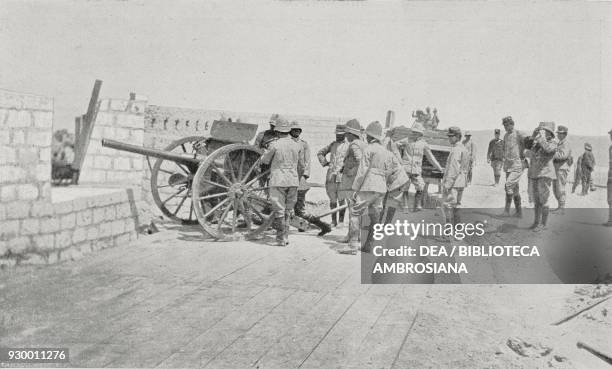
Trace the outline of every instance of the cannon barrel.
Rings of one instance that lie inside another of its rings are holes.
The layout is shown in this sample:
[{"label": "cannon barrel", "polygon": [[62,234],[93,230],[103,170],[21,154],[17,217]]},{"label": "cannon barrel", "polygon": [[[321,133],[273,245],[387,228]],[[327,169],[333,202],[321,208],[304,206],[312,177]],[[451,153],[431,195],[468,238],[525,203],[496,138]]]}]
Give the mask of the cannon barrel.
[{"label": "cannon barrel", "polygon": [[204,158],[205,157],[199,155],[194,157],[194,154],[181,154],[143,147],[109,139],[102,139],[102,146],[122,151],[124,151],[171,161],[189,166],[197,167]]}]

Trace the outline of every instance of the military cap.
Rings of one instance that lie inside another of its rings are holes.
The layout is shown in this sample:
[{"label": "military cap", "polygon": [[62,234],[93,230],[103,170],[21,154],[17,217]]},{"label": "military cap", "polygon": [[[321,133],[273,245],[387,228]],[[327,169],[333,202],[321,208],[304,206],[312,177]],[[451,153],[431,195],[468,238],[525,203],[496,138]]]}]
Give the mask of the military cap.
[{"label": "military cap", "polygon": [[362,128],[358,120],[356,119],[351,119],[346,123],[345,128],[345,132],[347,133],[351,133],[357,136],[360,136]]},{"label": "military cap", "polygon": [[512,117],[511,116],[507,116],[502,119],[502,123],[503,125],[510,124],[514,125],[514,122]]},{"label": "military cap", "polygon": [[568,133],[568,128],[562,125],[558,126],[556,133]]},{"label": "military cap", "polygon": [[424,128],[422,124],[417,122],[418,123],[414,123],[411,129],[412,132],[417,133],[423,134],[424,130]]},{"label": "military cap", "polygon": [[276,125],[280,117],[280,115],[276,113],[274,114],[272,114],[269,120],[269,124],[274,125]]},{"label": "military cap", "polygon": [[291,130],[296,129],[302,130],[302,128],[298,122],[296,121],[291,121],[290,126]]},{"label": "military cap", "polygon": [[365,134],[374,138],[378,140],[382,140],[383,138],[383,132],[382,125],[377,121],[373,121],[375,122],[372,122],[367,126],[365,130]]},{"label": "military cap", "polygon": [[585,143],[584,148],[589,151],[593,150],[592,149],[592,147],[590,143]]},{"label": "military cap", "polygon": [[541,129],[547,130],[548,131],[554,135],[555,127],[555,123],[553,122],[540,122],[538,128],[538,130]]},{"label": "military cap", "polygon": [[471,136],[471,132],[470,131],[466,131],[464,134],[464,136]]},{"label": "military cap", "polygon": [[500,134],[500,129],[495,129],[494,132],[496,134]]},{"label": "military cap", "polygon": [[337,134],[344,134],[345,132],[345,126],[341,124],[337,124],[339,125],[336,125],[335,132]]},{"label": "military cap", "polygon": [[447,132],[447,136],[460,136],[461,134],[461,129],[458,127],[452,126],[454,127],[449,127]]},{"label": "military cap", "polygon": [[283,133],[287,133],[291,131],[291,126],[289,122],[285,119],[281,117],[280,117],[276,120],[276,124],[274,128],[275,131]]}]

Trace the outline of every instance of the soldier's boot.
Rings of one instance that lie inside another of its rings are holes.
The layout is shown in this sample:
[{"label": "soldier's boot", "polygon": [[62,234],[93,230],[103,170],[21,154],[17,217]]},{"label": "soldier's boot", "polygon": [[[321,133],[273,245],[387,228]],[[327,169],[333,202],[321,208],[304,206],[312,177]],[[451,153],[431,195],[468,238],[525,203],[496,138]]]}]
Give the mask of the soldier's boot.
[{"label": "soldier's boot", "polygon": [[510,216],[510,209],[512,202],[513,197],[512,194],[506,194],[505,202],[505,206],[504,211],[502,214],[502,216]]},{"label": "soldier's boot", "polygon": [[537,204],[534,207],[534,223],[528,228],[532,230],[536,230],[540,225],[540,220],[542,212],[541,210],[541,206]]},{"label": "soldier's boot", "polygon": [[515,210],[514,217],[521,218],[522,218],[521,197],[520,195],[516,195],[512,198],[514,199]]},{"label": "soldier's boot", "polygon": [[538,232],[544,230],[546,227],[549,214],[549,207],[547,206],[542,206],[541,209],[541,222],[539,226],[534,229],[534,231]]},{"label": "soldier's boot", "polygon": [[609,208],[609,219],[606,223],[602,224],[607,227],[612,227],[612,204]]},{"label": "soldier's boot", "polygon": [[360,243],[359,238],[360,234],[361,218],[362,217],[355,215],[349,217],[348,245],[343,248],[338,250],[338,253],[345,254],[356,254],[360,247]]},{"label": "soldier's boot", "polygon": [[558,207],[555,209],[549,211],[552,213],[558,214],[562,215],[565,214],[565,203],[564,201],[559,201],[558,203]]},{"label": "soldier's boot", "polygon": [[[339,224],[343,224],[344,223],[345,213],[346,209],[343,209],[338,212],[338,217]],[[346,204],[346,200],[342,200],[338,202],[339,207],[340,206],[344,206],[342,205]]]},{"label": "soldier's boot", "polygon": [[304,215],[303,218],[307,220],[310,224],[312,224],[320,229],[318,236],[322,236],[330,232],[331,232],[331,226],[327,223],[316,217],[312,215]]},{"label": "soldier's boot", "polygon": [[460,208],[454,207],[453,206],[450,210],[452,211],[452,222],[453,226],[461,222],[460,215]]},{"label": "soldier's boot", "polygon": [[289,240],[288,240],[290,224],[290,219],[293,214],[291,212],[287,212],[285,213],[284,222],[284,227],[283,238],[285,245],[288,245],[289,244]]},{"label": "soldier's boot", "polygon": [[416,191],[415,196],[413,211],[414,212],[418,212],[422,210],[422,203],[423,191]]},{"label": "soldier's boot", "polygon": [[373,238],[374,232],[374,226],[379,222],[380,216],[380,212],[378,211],[373,211],[369,213],[369,223],[367,231],[367,236],[362,248],[362,252],[370,253],[372,249]]},{"label": "soldier's boot", "polygon": [[396,209],[397,208],[391,207],[390,207],[386,209],[385,224],[390,224],[393,220],[395,215]]},{"label": "soldier's boot", "polygon": [[496,175],[494,176],[495,180],[495,186],[498,186],[500,181],[500,175]]},{"label": "soldier's boot", "polygon": [[284,237],[285,230],[284,217],[277,217],[279,218],[275,218],[272,224],[272,228],[276,230],[276,245],[279,246],[286,246],[285,242]]},{"label": "soldier's boot", "polygon": [[[338,223],[337,222],[337,213],[332,213],[331,215],[331,219],[332,223],[331,223],[333,227],[337,227]],[[331,210],[335,209],[338,205],[337,202],[329,202],[330,210]]]}]

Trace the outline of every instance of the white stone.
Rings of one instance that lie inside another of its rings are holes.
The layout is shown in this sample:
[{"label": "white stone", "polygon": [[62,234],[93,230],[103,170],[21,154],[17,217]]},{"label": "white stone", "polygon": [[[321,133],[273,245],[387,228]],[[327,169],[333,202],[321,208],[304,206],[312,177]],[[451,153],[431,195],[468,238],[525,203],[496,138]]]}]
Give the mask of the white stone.
[{"label": "white stone", "polygon": [[[16,163],[17,156],[17,152],[15,148],[8,146],[4,145],[0,146],[0,159],[2,163],[9,164]],[[4,136],[8,137],[8,134],[3,133],[2,136]]]},{"label": "white stone", "polygon": [[94,166],[95,168],[104,169],[111,169],[112,167],[111,161],[111,157],[98,155],[100,156],[95,157],[94,162],[95,160],[95,164]]},{"label": "white stone", "polygon": [[[116,139],[122,141],[126,141],[130,140],[130,129],[124,128],[116,128],[115,131],[116,132],[115,135]],[[137,142],[133,142],[131,141],[128,143],[133,144],[137,144]]]},{"label": "white stone", "polygon": [[51,233],[59,231],[60,227],[60,223],[57,217],[49,217],[48,218],[44,218],[40,220],[40,229],[41,233]]},{"label": "white stone", "polygon": [[19,199],[24,200],[33,200],[37,198],[39,194],[38,187],[31,184],[24,184],[22,185],[18,185],[17,188],[17,194]]},{"label": "white stone", "polygon": [[72,238],[73,243],[78,243],[87,240],[87,231],[85,228],[79,227],[74,230]]},{"label": "white stone", "polygon": [[33,111],[32,114],[33,119],[35,127],[47,128],[51,129],[52,125],[53,117],[53,113],[49,111]]},{"label": "white stone", "polygon": [[21,130],[13,130],[13,136],[12,143],[15,144],[25,144],[25,131],[20,129]]},{"label": "white stone", "polygon": [[119,157],[114,159],[114,169],[123,170],[130,170],[131,168],[130,163],[130,159],[126,158]]},{"label": "white stone", "polygon": [[41,164],[37,165],[35,171],[36,175],[36,179],[40,181],[50,180],[51,172],[51,166],[50,162],[47,164]]},{"label": "white stone", "polygon": [[60,218],[61,225],[61,229],[64,230],[74,228],[76,223],[76,217],[74,213],[70,213],[65,215]]},{"label": "white stone", "polygon": [[16,186],[14,185],[3,185],[1,186],[0,187],[0,201],[5,202],[16,200],[17,196],[16,190]]},{"label": "white stone", "polygon": [[76,214],[76,222],[77,226],[84,226],[88,225],[92,223],[92,211],[91,209],[88,209],[80,211]]},{"label": "white stone", "polygon": [[2,227],[0,227],[0,239],[9,239],[13,237],[19,233],[19,220],[11,220],[9,221],[3,221]]},{"label": "white stone", "polygon": [[34,236],[32,240],[33,240],[34,247],[40,250],[50,250],[54,248],[54,238],[55,238],[53,234],[44,234],[46,235],[42,235]]},{"label": "white stone", "polygon": [[25,235],[29,235],[38,234],[40,231],[40,223],[39,219],[33,218],[28,218],[30,219],[26,219],[22,220],[21,225],[20,234]]},{"label": "white stone", "polygon": [[13,254],[22,254],[29,248],[30,244],[30,239],[27,237],[17,237],[8,241],[8,247]]},{"label": "white stone", "polygon": [[6,123],[8,127],[28,127],[32,125],[32,117],[30,111],[22,110],[12,110],[12,109],[8,111],[8,115]]},{"label": "white stone", "polygon": [[28,133],[28,143],[31,145],[46,147],[51,145],[52,141],[51,130],[37,131],[30,130]]}]

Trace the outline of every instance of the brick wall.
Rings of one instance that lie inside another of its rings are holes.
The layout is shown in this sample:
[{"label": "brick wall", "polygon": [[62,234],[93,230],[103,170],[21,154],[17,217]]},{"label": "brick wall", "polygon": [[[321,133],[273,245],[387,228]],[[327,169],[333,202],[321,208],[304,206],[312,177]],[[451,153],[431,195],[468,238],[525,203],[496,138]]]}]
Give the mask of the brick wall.
[{"label": "brick wall", "polygon": [[102,147],[101,142],[102,138],[112,139],[140,146],[144,145],[144,115],[146,104],[146,100],[110,99],[104,99],[99,101],[98,111],[87,153],[81,172],[80,183],[103,183],[121,185],[134,185],[138,187],[141,186],[145,162],[143,156],[122,151]]}]

